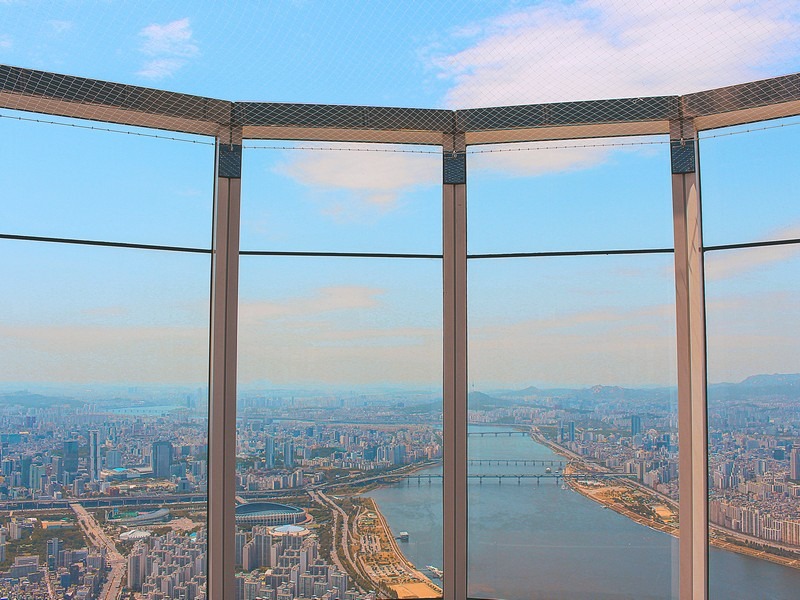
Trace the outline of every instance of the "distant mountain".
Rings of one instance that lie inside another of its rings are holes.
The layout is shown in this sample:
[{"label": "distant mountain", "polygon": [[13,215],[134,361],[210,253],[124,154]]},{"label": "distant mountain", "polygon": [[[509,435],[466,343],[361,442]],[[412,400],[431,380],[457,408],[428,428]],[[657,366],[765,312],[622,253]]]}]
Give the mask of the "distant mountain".
[{"label": "distant mountain", "polygon": [[23,391],[21,392],[15,392],[0,394],[0,404],[7,407],[17,405],[29,408],[44,408],[61,405],[78,405],[83,403],[73,398],[53,396],[48,396],[37,394],[33,394]]},{"label": "distant mountain", "polygon": [[800,374],[761,374],[748,377],[739,384],[743,386],[761,387],[768,386],[796,386],[800,387]]},{"label": "distant mountain", "polygon": [[523,397],[538,396],[543,392],[538,388],[533,386],[529,386],[521,390],[504,390],[498,394],[504,397]]},{"label": "distant mountain", "polygon": [[508,408],[525,405],[523,402],[499,398],[480,392],[472,392],[468,394],[468,406],[470,410],[487,410],[501,408]]},{"label": "distant mountain", "polygon": [[759,398],[777,398],[800,399],[800,374],[761,374],[748,377],[739,383],[721,383],[708,385],[709,399],[713,401],[733,400],[742,401]]}]

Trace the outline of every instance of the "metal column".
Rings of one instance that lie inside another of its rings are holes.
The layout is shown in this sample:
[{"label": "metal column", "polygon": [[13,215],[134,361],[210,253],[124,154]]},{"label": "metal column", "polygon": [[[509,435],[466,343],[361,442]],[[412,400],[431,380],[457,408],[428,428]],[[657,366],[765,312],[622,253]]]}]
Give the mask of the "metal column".
[{"label": "metal column", "polygon": [[234,545],[235,533],[236,403],[239,241],[242,149],[241,144],[241,130],[229,130],[217,137],[211,277],[210,361],[209,374],[210,405],[209,410],[208,587],[210,600],[227,600],[235,597]]},{"label": "metal column", "polygon": [[680,595],[681,600],[706,600],[708,596],[708,476],[707,452],[706,349],[703,244],[701,221],[701,206],[696,132],[692,120],[677,120],[670,123],[670,132],[675,262],[678,390],[679,445]]},{"label": "metal column", "polygon": [[467,596],[467,332],[467,274],[466,155],[463,135],[445,135],[443,146],[443,281],[444,350],[443,415],[444,438],[443,475],[444,597],[450,600],[464,600]]}]

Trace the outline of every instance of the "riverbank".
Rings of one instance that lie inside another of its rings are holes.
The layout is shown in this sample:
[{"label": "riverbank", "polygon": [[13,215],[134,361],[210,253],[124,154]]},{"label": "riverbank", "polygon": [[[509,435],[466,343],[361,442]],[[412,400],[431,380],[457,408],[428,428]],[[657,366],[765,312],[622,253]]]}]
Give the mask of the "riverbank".
[{"label": "riverbank", "polygon": [[[679,532],[679,517],[676,502],[638,483],[619,480],[609,484],[598,479],[592,480],[588,478],[580,481],[571,478],[565,479],[566,484],[573,490],[615,512],[649,528],[666,533],[678,539]],[[794,558],[777,555],[765,550],[770,546],[762,540],[751,538],[745,541],[760,545],[762,548],[754,548],[730,541],[737,538],[744,540],[744,536],[732,531],[710,524],[709,544],[717,548],[750,557],[765,560],[795,569],[800,569],[800,556]],[[551,441],[546,439],[541,433],[531,430],[531,440],[546,446],[554,452],[567,459],[585,464],[583,458]],[[565,475],[575,471],[574,465],[570,464],[565,468]],[[648,516],[645,506],[657,516]]]},{"label": "riverbank", "polygon": [[373,498],[363,498],[365,510],[359,513],[355,521],[354,536],[358,549],[356,556],[367,577],[378,585],[392,591],[399,599],[442,597],[442,590],[437,586],[403,555],[384,516]]}]

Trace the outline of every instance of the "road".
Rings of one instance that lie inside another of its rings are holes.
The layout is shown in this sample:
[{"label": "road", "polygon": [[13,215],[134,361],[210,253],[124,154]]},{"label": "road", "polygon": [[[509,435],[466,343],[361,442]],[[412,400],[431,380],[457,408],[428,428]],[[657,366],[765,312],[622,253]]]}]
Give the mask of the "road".
[{"label": "road", "polygon": [[70,507],[76,515],[79,525],[92,545],[105,550],[107,560],[110,566],[110,571],[100,595],[100,600],[117,600],[124,585],[127,563],[126,559],[118,552],[112,539],[108,537],[92,516],[84,507],[77,503],[71,503]]}]

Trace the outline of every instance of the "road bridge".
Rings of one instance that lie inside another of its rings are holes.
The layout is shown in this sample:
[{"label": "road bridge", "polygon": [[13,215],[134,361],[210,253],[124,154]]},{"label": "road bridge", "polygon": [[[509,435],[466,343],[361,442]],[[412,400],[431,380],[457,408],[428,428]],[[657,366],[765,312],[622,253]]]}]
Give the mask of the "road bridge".
[{"label": "road bridge", "polygon": [[468,432],[467,434],[468,436],[489,437],[501,437],[508,436],[508,437],[520,435],[523,436],[528,436],[530,432],[526,431],[514,430],[512,431],[497,431],[475,432]]},{"label": "road bridge", "polygon": [[493,458],[491,459],[468,459],[468,465],[509,466],[553,466],[562,467],[566,466],[567,461],[562,459],[535,459],[513,458]]}]

